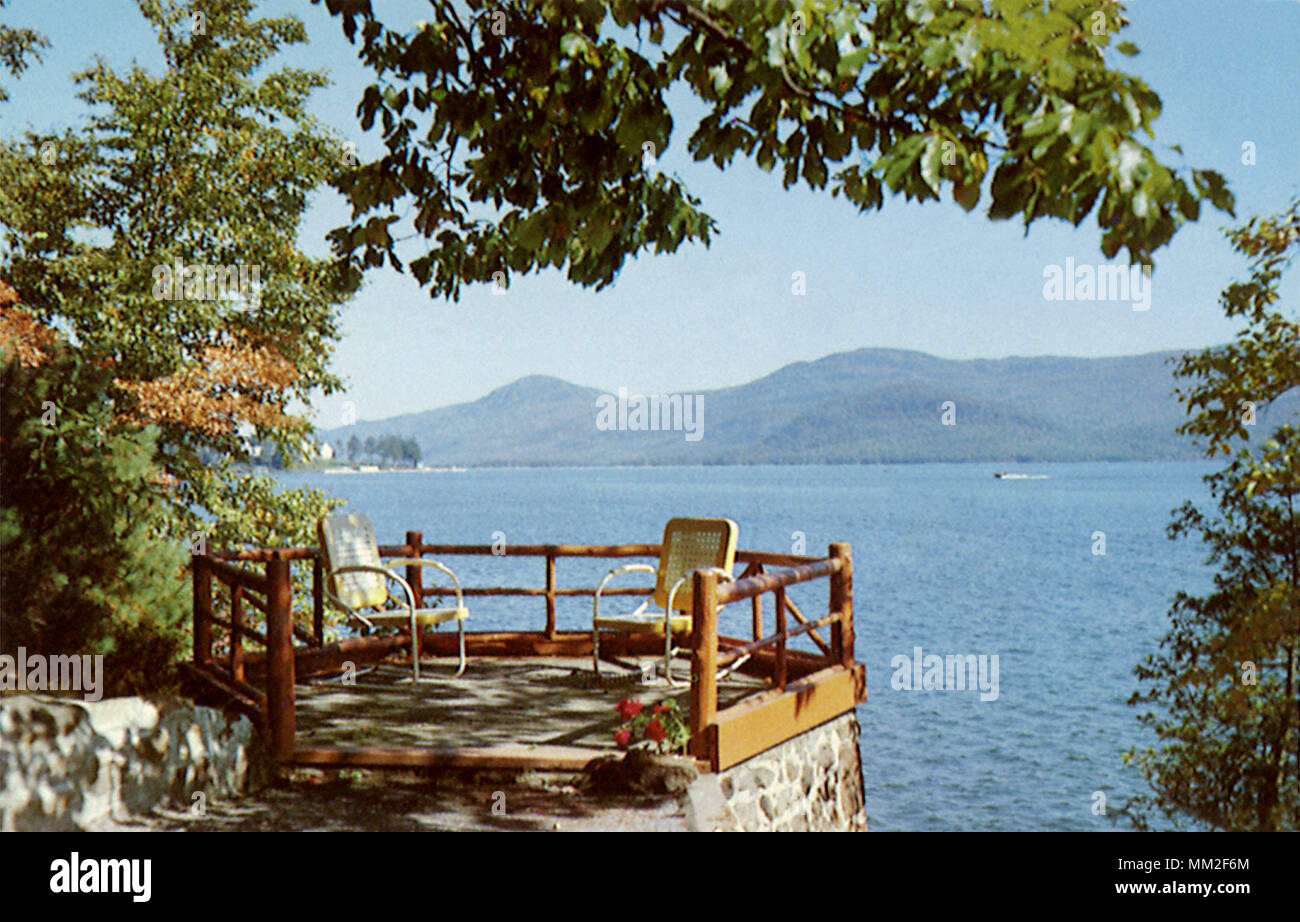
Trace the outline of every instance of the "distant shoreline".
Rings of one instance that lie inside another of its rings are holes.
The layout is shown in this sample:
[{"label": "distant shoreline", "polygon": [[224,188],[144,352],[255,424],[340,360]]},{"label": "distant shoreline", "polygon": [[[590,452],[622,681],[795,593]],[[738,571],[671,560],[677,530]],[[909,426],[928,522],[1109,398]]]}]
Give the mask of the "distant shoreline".
[{"label": "distant shoreline", "polygon": [[460,473],[490,471],[601,470],[673,470],[795,468],[843,468],[854,467],[886,469],[927,465],[958,466],[983,466],[991,471],[1002,470],[1024,474],[1029,468],[1051,465],[1201,465],[1214,470],[1216,463],[1213,459],[1187,459],[1143,459],[1044,461],[1009,462],[1003,461],[940,461],[936,460],[884,462],[767,462],[748,464],[602,464],[584,465],[562,464],[483,464],[449,467],[366,470],[346,469],[277,469],[274,473],[299,475],[308,474],[411,474]]},{"label": "distant shoreline", "polygon": [[334,475],[374,474],[378,473],[387,474],[454,473],[463,473],[469,470],[469,467],[456,466],[448,467],[368,469],[352,468],[337,468],[333,467],[316,470],[308,468],[285,471],[289,473],[316,473]]}]

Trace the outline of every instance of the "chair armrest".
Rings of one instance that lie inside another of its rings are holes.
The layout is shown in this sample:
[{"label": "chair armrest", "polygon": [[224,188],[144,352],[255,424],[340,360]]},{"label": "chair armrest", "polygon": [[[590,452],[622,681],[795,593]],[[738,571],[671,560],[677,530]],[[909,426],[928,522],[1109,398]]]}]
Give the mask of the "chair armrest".
[{"label": "chair armrest", "polygon": [[385,576],[397,582],[402,588],[407,598],[407,607],[411,614],[412,624],[412,630],[416,629],[414,613],[416,607],[413,592],[408,582],[395,572],[388,568],[371,565],[358,564],[336,568],[332,572],[335,576],[353,572],[374,572]]},{"label": "chair armrest", "polygon": [[[610,570],[596,589],[593,602],[593,630],[598,616],[598,607],[601,594],[609,582],[616,576],[624,573],[635,572],[641,572],[657,574],[657,568],[646,564],[631,564],[618,567]],[[648,602],[642,605],[643,609]]]},{"label": "chair armrest", "polygon": [[[450,577],[453,583],[456,595],[458,608],[464,607],[462,590],[461,585],[456,575],[449,567],[434,559],[416,558],[393,558],[386,561],[390,565],[425,566],[432,567],[443,572]],[[420,600],[416,600],[417,608]]]},{"label": "chair armrest", "polygon": [[671,588],[668,595],[666,610],[671,613],[673,609],[673,602],[678,591],[687,581],[692,579],[695,573],[704,572],[716,573],[724,581],[734,581],[734,577],[724,569],[717,567],[702,567],[690,572],[677,580]]},{"label": "chair armrest", "polygon": [[358,610],[348,606],[328,589],[322,589],[323,597],[341,611],[345,612],[349,617],[361,621],[368,628],[372,629],[376,626],[363,615]]},{"label": "chair armrest", "polygon": [[664,623],[667,636],[671,636],[671,617],[674,610],[673,602],[678,591],[687,581],[692,579],[695,573],[704,572],[710,572],[718,574],[723,581],[733,581],[733,576],[724,569],[717,567],[702,567],[690,572],[677,580],[671,588],[669,592],[665,609],[665,619]]}]

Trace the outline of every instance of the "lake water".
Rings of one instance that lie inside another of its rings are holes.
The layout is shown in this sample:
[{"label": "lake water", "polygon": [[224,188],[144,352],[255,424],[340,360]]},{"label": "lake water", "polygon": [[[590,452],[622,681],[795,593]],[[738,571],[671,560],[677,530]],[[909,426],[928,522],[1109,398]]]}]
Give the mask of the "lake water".
[{"label": "lake water", "polygon": [[[1141,780],[1120,759],[1131,746],[1149,744],[1126,701],[1136,688],[1132,670],[1164,634],[1169,601],[1177,590],[1204,591],[1211,579],[1199,544],[1164,537],[1171,510],[1187,498],[1205,502],[1204,464],[1126,463],[1016,465],[1015,472],[1048,475],[1047,479],[998,480],[992,464],[472,470],[458,473],[282,474],[285,485],[309,485],[349,500],[349,510],[369,514],[381,543],[401,543],[406,529],[420,529],[427,543],[658,543],[665,520],[675,516],[725,516],[739,522],[741,548],[790,552],[801,539],[810,554],[823,554],[832,540],[853,545],[857,656],[868,668],[868,702],[859,708],[869,821],[873,830],[1109,830],[1116,826],[1092,812],[1094,792],[1103,791],[1113,806],[1141,789]],[[998,656],[997,699],[982,701],[979,691],[894,690],[894,656],[911,656],[917,646],[926,654]],[[466,585],[543,586],[543,560],[528,558],[455,558],[451,562]],[[545,603],[530,598],[471,601],[472,630],[542,627]],[[560,587],[594,586],[611,562],[560,560],[557,581]],[[590,600],[560,599],[557,616],[562,630],[590,627]],[[791,594],[806,613],[826,611],[825,583]],[[749,627],[748,606],[723,610],[723,632],[746,637]]]}]

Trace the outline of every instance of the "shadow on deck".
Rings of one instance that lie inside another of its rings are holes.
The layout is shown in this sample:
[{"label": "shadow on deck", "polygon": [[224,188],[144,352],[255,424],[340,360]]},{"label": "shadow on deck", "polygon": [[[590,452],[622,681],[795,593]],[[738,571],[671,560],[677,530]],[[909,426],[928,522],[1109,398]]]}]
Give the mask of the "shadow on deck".
[{"label": "shadow on deck", "polygon": [[[669,688],[660,675],[643,685],[640,674],[605,665],[597,678],[589,658],[536,657],[504,660],[475,658],[461,677],[454,677],[455,659],[422,660],[421,681],[413,684],[408,665],[388,661],[355,675],[355,684],[346,685],[339,679],[299,682],[296,688],[297,743],[303,747],[341,746],[426,747],[445,749],[562,746],[595,750],[592,755],[616,749],[612,735],[621,722],[614,706],[623,698],[636,698],[647,706],[675,699],[684,714],[689,710],[689,688]],[[720,705],[725,707],[770,686],[763,679],[735,674],[719,684]],[[689,681],[689,672],[674,671],[676,681]]]}]

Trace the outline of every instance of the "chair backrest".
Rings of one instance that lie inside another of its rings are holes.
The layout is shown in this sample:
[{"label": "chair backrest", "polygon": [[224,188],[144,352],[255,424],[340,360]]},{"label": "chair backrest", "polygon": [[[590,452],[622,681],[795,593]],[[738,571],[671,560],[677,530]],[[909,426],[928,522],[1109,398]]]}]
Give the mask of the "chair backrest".
[{"label": "chair backrest", "polygon": [[318,521],[317,529],[328,580],[335,596],[346,606],[353,609],[384,607],[389,596],[386,580],[382,575],[372,572],[361,572],[336,575],[334,569],[357,565],[383,566],[371,523],[366,516],[358,514],[337,514],[323,517]]},{"label": "chair backrest", "polygon": [[[669,592],[677,581],[697,569],[707,567],[718,567],[731,574],[737,544],[738,528],[736,522],[727,519],[689,518],[673,518],[665,526],[653,600],[662,610],[667,608]],[[692,603],[692,585],[690,580],[678,590],[672,606],[679,611],[689,611]]]}]

